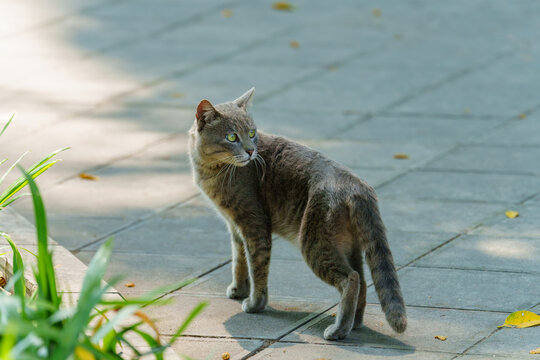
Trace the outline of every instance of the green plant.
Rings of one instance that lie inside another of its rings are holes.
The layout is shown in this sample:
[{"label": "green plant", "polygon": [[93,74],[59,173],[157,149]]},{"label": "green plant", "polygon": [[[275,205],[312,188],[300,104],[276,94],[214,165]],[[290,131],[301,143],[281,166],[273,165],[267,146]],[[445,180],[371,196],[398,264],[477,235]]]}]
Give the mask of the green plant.
[{"label": "green plant", "polygon": [[[186,285],[190,281],[185,281],[157,289],[141,297],[124,301],[107,300],[103,297],[109,287],[101,283],[112,252],[112,238],[105,242],[94,256],[85,275],[79,300],[76,306],[67,306],[57,292],[55,274],[51,253],[48,248],[47,225],[46,214],[40,193],[31,175],[21,170],[30,188],[33,201],[38,244],[37,265],[33,270],[38,289],[31,295],[26,294],[23,258],[12,240],[7,234],[2,234],[13,250],[13,275],[6,286],[6,291],[0,293],[0,358],[12,360],[41,359],[61,360],[68,359],[109,359],[114,360],[123,359],[120,350],[129,348],[133,354],[132,358],[138,359],[143,356],[152,356],[156,359],[163,359],[163,353],[181,334],[192,320],[207,304],[203,302],[196,306],[168,342],[162,343],[154,323],[141,310],[143,306],[165,303],[158,295],[172,291]],[[142,339],[151,349],[144,353],[140,352],[133,343],[133,336]],[[128,317],[133,317],[137,320],[127,325],[123,324]],[[144,324],[149,326],[150,330],[145,330]]]},{"label": "green plant", "polygon": [[[21,197],[22,195],[15,196],[18,192],[24,188],[28,183],[25,177],[21,176],[12,183],[4,192],[0,193],[0,210],[1,210]],[[60,160],[51,160],[55,155],[69,148],[65,147],[53,152],[26,170],[26,171],[33,180],[40,175]],[[28,152],[26,152],[14,162],[0,178],[0,186],[16,165],[18,165],[23,158]],[[5,124],[0,132],[1,137],[15,116],[13,114],[9,121]],[[0,162],[0,166],[8,160],[3,158]]]}]

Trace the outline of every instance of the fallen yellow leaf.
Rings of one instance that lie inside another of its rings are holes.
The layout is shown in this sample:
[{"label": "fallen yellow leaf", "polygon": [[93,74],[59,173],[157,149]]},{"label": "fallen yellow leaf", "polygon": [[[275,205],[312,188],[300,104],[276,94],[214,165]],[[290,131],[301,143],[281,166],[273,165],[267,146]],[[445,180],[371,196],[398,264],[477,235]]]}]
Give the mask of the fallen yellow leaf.
[{"label": "fallen yellow leaf", "polygon": [[380,17],[382,14],[381,10],[377,8],[373,8],[375,9],[372,9],[372,12],[373,16],[378,17]]},{"label": "fallen yellow leaf", "polygon": [[229,360],[230,358],[230,354],[228,352],[224,352],[222,355],[222,359],[225,360]]},{"label": "fallen yellow leaf", "polygon": [[294,41],[294,40],[290,42],[290,47],[296,49],[297,47],[298,49],[300,45],[298,41]]},{"label": "fallen yellow leaf", "polygon": [[0,287],[4,287],[7,283],[6,279],[5,278],[0,276]]},{"label": "fallen yellow leaf", "polygon": [[99,179],[98,177],[87,173],[82,172],[81,174],[80,172],[78,176],[82,179],[95,181]]},{"label": "fallen yellow leaf", "polygon": [[519,212],[510,210],[505,212],[506,217],[510,218],[511,219],[515,218],[519,216]]},{"label": "fallen yellow leaf", "polygon": [[524,310],[522,311],[517,311],[509,315],[506,319],[504,324],[497,327],[510,327],[523,328],[535,326],[540,325],[540,316],[534,313],[529,311]]},{"label": "fallen yellow leaf", "polygon": [[409,159],[409,156],[407,154],[397,153],[398,154],[394,154],[393,158],[396,159]]},{"label": "fallen yellow leaf", "polygon": [[533,354],[540,354],[540,347],[535,350],[532,350],[528,353]]},{"label": "fallen yellow leaf", "polygon": [[131,283],[127,283],[123,286],[127,287],[132,288],[130,287],[134,287],[136,286],[135,283],[129,282]]},{"label": "fallen yellow leaf", "polygon": [[273,3],[272,7],[274,10],[285,11],[290,11],[294,10],[294,6],[291,4],[287,2],[277,2]]},{"label": "fallen yellow leaf", "polygon": [[233,14],[232,10],[228,9],[224,9],[221,11],[221,15],[226,18],[229,18],[233,16]]},{"label": "fallen yellow leaf", "polygon": [[528,116],[524,113],[521,113],[519,116],[519,119],[524,119]]},{"label": "fallen yellow leaf", "polygon": [[442,341],[446,341],[447,339],[447,337],[445,336],[438,335],[433,337],[436,339]]}]

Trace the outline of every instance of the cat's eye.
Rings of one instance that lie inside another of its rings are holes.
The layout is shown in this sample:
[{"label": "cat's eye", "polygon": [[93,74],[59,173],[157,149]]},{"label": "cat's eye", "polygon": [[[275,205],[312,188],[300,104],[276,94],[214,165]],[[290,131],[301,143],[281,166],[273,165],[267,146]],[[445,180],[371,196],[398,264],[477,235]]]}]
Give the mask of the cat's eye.
[{"label": "cat's eye", "polygon": [[256,134],[256,131],[254,130],[250,130],[248,134],[250,138],[254,138]]},{"label": "cat's eye", "polygon": [[226,137],[226,139],[230,142],[236,142],[237,140],[237,135],[233,133],[232,134],[228,134]]}]

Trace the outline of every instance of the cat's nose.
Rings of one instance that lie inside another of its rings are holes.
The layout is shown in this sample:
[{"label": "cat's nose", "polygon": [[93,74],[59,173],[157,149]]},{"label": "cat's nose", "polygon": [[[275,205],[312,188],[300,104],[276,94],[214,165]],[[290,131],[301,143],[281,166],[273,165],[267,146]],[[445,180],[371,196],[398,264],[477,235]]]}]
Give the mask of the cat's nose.
[{"label": "cat's nose", "polygon": [[254,149],[246,149],[246,151],[250,157],[250,159],[254,151]]}]

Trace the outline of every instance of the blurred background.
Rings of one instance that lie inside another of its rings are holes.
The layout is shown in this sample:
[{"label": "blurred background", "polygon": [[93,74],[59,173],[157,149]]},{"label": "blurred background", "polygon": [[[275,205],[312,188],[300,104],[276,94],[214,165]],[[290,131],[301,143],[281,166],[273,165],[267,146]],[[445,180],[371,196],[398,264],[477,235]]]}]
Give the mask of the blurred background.
[{"label": "blurred background", "polygon": [[[421,284],[445,283],[444,276],[426,268],[458,268],[464,271],[540,271],[533,255],[540,255],[538,227],[530,217],[539,211],[540,105],[540,4],[535,1],[458,1],[400,0],[380,2],[352,0],[334,1],[307,0],[275,1],[223,0],[1,0],[0,9],[0,125],[16,114],[13,122],[0,141],[0,156],[14,160],[27,150],[26,166],[64,145],[72,148],[60,155],[63,160],[37,181],[45,197],[52,237],[86,263],[106,237],[116,235],[115,253],[109,274],[125,273],[138,286],[119,290],[126,296],[186,277],[207,275],[227,268],[230,255],[225,227],[199,195],[192,181],[187,154],[187,132],[194,119],[194,110],[202,98],[217,104],[234,99],[254,85],[256,89],[251,111],[260,129],[292,138],[317,149],[347,166],[376,187],[398,267],[404,269],[406,301],[411,305],[473,309],[484,305],[465,300],[451,284],[442,288],[443,295],[427,298]],[[313,276],[286,244],[278,243],[274,265]],[[414,262],[456,238],[463,239],[465,257],[452,252],[416,267]],[[15,209],[32,220],[31,203],[22,199]],[[470,292],[489,282],[471,273]],[[504,210],[519,210],[521,216],[508,225]],[[488,307],[488,311],[514,311],[514,305]],[[336,297],[331,288],[317,299]],[[223,294],[227,276],[213,294]],[[513,290],[506,288],[498,295],[510,297]],[[534,305],[534,297],[518,304]],[[523,281],[537,281],[537,274]],[[252,344],[239,347],[251,351]],[[309,299],[314,291],[301,295]],[[309,313],[325,310],[305,309]]]}]

